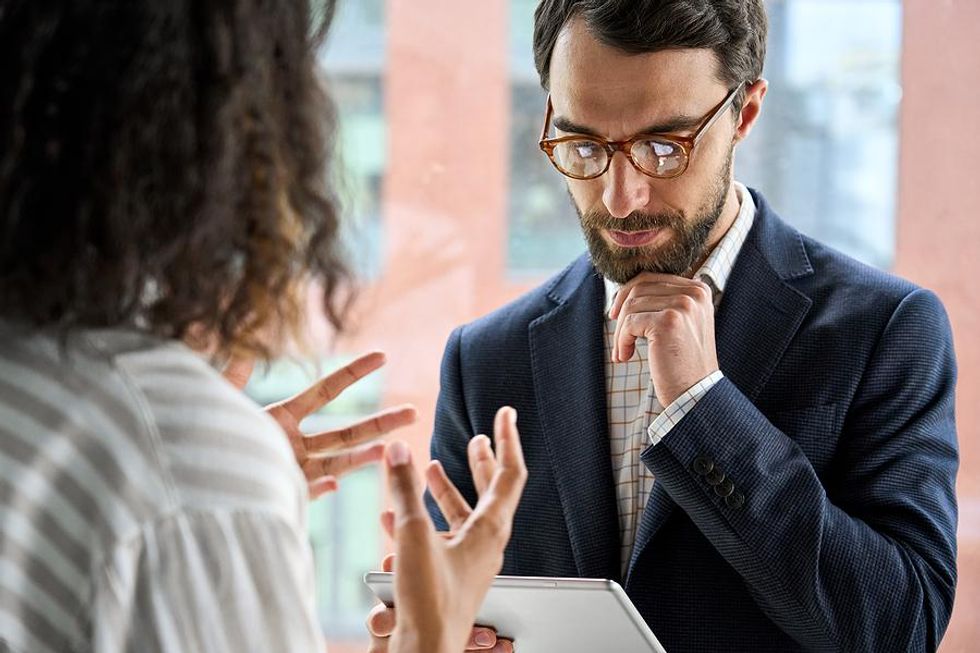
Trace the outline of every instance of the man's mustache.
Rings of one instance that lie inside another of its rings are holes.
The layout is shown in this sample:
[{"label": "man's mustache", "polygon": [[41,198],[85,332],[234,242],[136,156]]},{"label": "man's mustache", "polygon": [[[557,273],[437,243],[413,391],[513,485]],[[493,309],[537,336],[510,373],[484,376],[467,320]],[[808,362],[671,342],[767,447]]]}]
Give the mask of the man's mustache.
[{"label": "man's mustache", "polygon": [[683,217],[677,214],[666,213],[650,214],[635,212],[624,218],[615,218],[604,212],[593,211],[583,215],[582,222],[583,226],[590,229],[607,230],[613,230],[627,232],[647,231],[668,228],[676,228],[684,224]]}]

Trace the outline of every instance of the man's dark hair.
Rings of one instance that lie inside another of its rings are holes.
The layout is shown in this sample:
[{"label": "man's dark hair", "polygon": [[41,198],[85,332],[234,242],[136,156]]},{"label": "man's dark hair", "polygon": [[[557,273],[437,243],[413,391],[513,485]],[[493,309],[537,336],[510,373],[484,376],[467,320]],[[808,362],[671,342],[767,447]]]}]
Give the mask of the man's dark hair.
[{"label": "man's dark hair", "polygon": [[332,0],[262,0],[3,0],[0,4],[0,318],[32,327],[132,327],[174,339],[200,332],[217,339],[222,349],[266,354],[269,333],[296,327],[304,299],[297,290],[305,278],[322,279],[328,317],[339,325],[336,290],[346,277],[337,249],[338,213],[326,172],[335,116],[315,71],[316,38],[324,32],[334,9]]},{"label": "man's dark hair", "polygon": [[[542,0],[535,11],[534,46],[535,64],[544,88],[549,88],[549,68],[554,47],[563,27],[573,18],[580,18],[599,41],[630,54],[639,54],[674,49],[712,49],[718,58],[720,79],[732,90],[744,82],[753,82],[761,77],[765,57],[768,22],[763,0]],[[736,100],[739,107],[744,97],[740,95]]]}]

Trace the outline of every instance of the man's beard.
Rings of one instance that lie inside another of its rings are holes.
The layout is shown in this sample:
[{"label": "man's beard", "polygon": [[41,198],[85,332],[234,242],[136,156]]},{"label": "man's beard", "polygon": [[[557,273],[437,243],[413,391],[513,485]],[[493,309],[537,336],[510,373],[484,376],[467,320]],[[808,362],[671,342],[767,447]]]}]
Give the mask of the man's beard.
[{"label": "man's beard", "polygon": [[[724,208],[731,181],[732,153],[730,149],[725,165],[693,219],[686,219],[682,212],[668,211],[652,214],[635,212],[622,219],[614,218],[604,211],[591,211],[584,214],[576,207],[594,267],[606,278],[618,284],[624,284],[642,272],[651,272],[682,276],[688,276],[694,273],[693,267],[707,256],[708,239]],[[665,244],[654,247],[623,248],[609,244],[601,234],[605,230],[628,232],[648,231],[661,229],[670,230],[670,240]]]}]

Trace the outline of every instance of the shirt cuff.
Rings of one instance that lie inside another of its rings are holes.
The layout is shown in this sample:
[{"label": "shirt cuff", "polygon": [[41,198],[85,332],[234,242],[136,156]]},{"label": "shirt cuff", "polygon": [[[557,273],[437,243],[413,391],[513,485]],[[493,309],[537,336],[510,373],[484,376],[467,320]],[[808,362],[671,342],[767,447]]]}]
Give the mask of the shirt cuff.
[{"label": "shirt cuff", "polygon": [[718,370],[704,378],[686,391],[660,413],[648,427],[648,436],[652,445],[657,445],[687,413],[691,411],[701,398],[725,376]]}]

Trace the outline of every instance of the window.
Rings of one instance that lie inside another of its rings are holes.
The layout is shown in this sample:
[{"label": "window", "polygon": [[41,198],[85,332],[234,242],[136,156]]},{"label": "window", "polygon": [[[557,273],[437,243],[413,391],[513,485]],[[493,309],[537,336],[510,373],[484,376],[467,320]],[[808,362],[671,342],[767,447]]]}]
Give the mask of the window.
[{"label": "window", "polygon": [[771,30],[765,74],[773,86],[757,130],[740,150],[737,173],[744,182],[762,189],[779,212],[800,230],[873,265],[888,269],[894,260],[898,162],[898,110],[901,97],[900,72],[902,9],[899,0],[771,0],[768,4]]},{"label": "window", "polygon": [[376,276],[380,267],[383,244],[383,232],[381,226],[381,200],[383,180],[385,172],[386,138],[383,85],[386,43],[383,0],[359,0],[359,2],[339,2],[336,16],[320,59],[327,78],[330,94],[337,106],[340,122],[337,138],[337,162],[334,181],[338,185],[347,230],[345,236],[356,271],[363,279]]},{"label": "window", "polygon": [[511,94],[510,167],[508,253],[508,272],[515,277],[537,278],[562,268],[585,250],[585,242],[581,235],[578,216],[567,193],[564,180],[554,169],[538,147],[547,96],[541,88],[532,53],[534,11],[538,0],[510,0],[510,90]]},{"label": "window", "polygon": [[[348,423],[381,407],[411,402],[421,410],[419,424],[398,434],[409,441],[418,462],[425,457],[439,381],[439,361],[450,329],[501,306],[567,264],[586,248],[564,182],[537,147],[545,103],[533,65],[531,48],[535,0],[475,2],[343,0],[321,59],[340,111],[340,184],[353,257],[362,283],[356,329],[337,344],[338,357],[321,361],[320,371],[334,370],[342,360],[376,347],[390,353],[384,374],[361,382],[307,425],[312,432],[338,422]],[[893,257],[901,4],[894,0],[770,0],[772,28],[767,73],[773,85],[759,129],[739,151],[737,178],[761,189],[784,216],[799,228],[873,264],[888,267]],[[315,551],[320,614],[334,653],[365,650],[364,619],[373,602],[360,580],[362,573],[377,566],[387,543],[376,520],[383,501],[379,470],[371,468],[343,479],[339,493],[320,500],[311,509],[311,535]],[[311,369],[281,362],[249,388],[259,401],[275,401],[306,386],[316,375]]]}]

